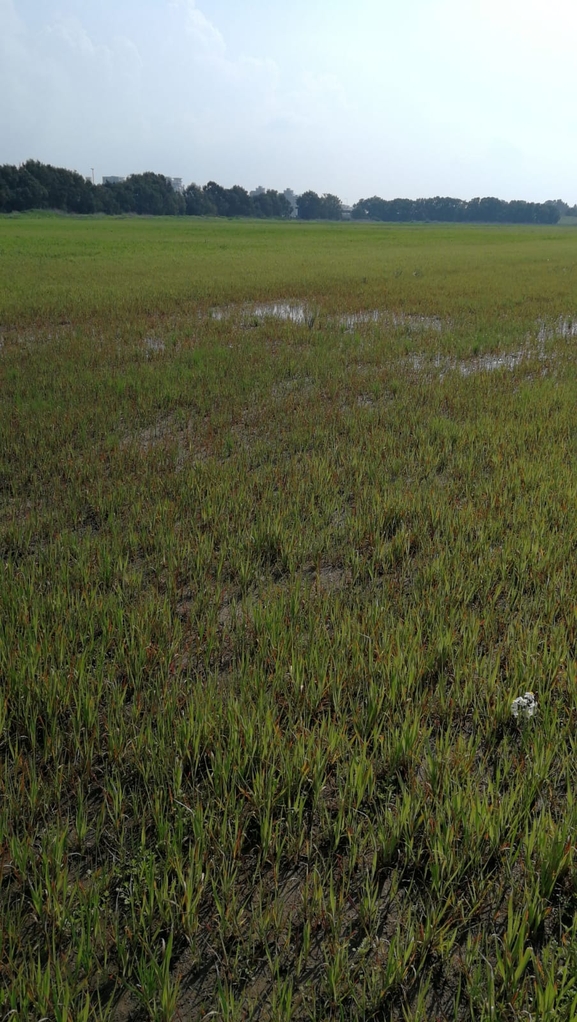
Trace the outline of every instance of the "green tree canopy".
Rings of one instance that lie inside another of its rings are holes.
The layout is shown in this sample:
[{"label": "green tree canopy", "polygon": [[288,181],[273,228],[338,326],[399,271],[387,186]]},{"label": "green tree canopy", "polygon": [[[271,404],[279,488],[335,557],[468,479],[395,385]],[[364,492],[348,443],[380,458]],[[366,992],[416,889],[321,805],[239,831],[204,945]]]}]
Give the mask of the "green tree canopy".
[{"label": "green tree canopy", "polygon": [[[150,172],[131,175],[124,181],[96,186],[76,172],[28,159],[22,166],[0,165],[0,213],[34,209],[56,209],[74,213],[90,213],[163,215],[289,217],[293,214],[295,201],[298,217],[303,220],[321,219],[342,220],[342,201],[330,192],[320,196],[310,189],[296,198],[289,188],[283,194],[260,186],[250,195],[241,185],[225,188],[212,180],[202,187],[191,183],[182,194],[173,188],[171,180],[163,175]],[[517,200],[506,202],[494,197],[473,198],[469,201],[448,197],[385,200],[378,196],[358,200],[351,213],[354,219],[396,222],[417,221],[479,222],[552,224],[569,211],[577,215],[577,207],[570,207],[561,200],[534,203]]]},{"label": "green tree canopy", "polygon": [[297,198],[298,217],[304,220],[319,219],[322,214],[322,200],[318,194],[312,190],[308,190]]}]

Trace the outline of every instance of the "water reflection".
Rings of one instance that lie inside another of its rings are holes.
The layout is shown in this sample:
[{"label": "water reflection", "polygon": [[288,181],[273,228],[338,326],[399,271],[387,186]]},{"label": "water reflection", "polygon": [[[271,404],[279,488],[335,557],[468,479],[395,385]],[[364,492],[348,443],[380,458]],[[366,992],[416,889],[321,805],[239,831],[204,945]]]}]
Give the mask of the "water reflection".
[{"label": "water reflection", "polygon": [[[270,318],[302,325],[313,326],[318,316],[318,309],[303,302],[280,300],[248,306],[215,307],[209,310],[209,318],[218,321],[222,321],[237,316],[244,320]],[[329,324],[336,324],[348,330],[353,330],[359,327],[378,323],[395,328],[403,328],[413,331],[433,331],[439,333],[443,330],[443,322],[440,317],[432,317],[416,314],[394,313],[387,310],[360,310],[354,313],[325,316],[325,321]]]}]

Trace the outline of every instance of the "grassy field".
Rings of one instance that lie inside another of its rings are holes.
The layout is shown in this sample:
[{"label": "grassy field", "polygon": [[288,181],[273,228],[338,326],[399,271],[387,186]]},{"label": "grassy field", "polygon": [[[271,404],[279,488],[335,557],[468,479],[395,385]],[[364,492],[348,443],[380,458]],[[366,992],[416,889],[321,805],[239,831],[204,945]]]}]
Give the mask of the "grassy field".
[{"label": "grassy field", "polygon": [[[568,1020],[577,1019],[577,382],[577,233],[560,229],[9,217],[0,225],[0,1019],[70,1022],[354,1020]],[[527,721],[511,717],[512,699],[533,690],[538,713]]]}]

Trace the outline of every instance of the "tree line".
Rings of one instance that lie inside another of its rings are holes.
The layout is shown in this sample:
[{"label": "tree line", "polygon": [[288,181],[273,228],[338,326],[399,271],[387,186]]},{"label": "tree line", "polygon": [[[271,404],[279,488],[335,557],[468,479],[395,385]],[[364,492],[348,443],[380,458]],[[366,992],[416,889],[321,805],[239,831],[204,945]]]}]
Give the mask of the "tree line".
[{"label": "tree line", "polygon": [[0,166],[0,212],[6,213],[36,209],[52,209],[72,213],[86,214],[99,213],[111,214],[240,216],[289,218],[293,213],[293,205],[289,197],[272,189],[259,188],[252,195],[238,185],[227,189],[211,181],[202,188],[193,183],[181,192],[175,190],[169,178],[152,172],[131,175],[122,181],[98,185],[74,171],[29,160],[20,166],[8,165]]},{"label": "tree line", "polygon": [[108,214],[175,215],[239,217],[262,217],[340,220],[346,215],[356,220],[372,220],[390,222],[484,222],[554,224],[562,215],[577,214],[577,207],[570,207],[560,199],[537,203],[515,200],[508,202],[493,197],[475,198],[468,201],[446,197],[386,200],[376,196],[358,201],[349,212],[337,196],[329,193],[320,196],[310,189],[297,197],[289,188],[282,192],[261,187],[250,192],[238,185],[226,189],[212,180],[203,186],[192,183],[181,192],[174,189],[171,180],[163,175],[150,172],[131,175],[122,181],[98,185],[76,172],[31,160],[19,165],[0,165],[0,213],[38,209],[51,209],[83,214],[102,213]]},{"label": "tree line", "polygon": [[474,198],[469,201],[446,197],[437,197],[425,199],[402,199],[386,200],[376,196],[359,200],[352,209],[351,217],[358,220],[374,220],[390,222],[424,222],[431,221],[454,222],[478,222],[550,224],[557,223],[561,214],[559,204],[569,210],[566,204],[553,201],[542,203],[528,202],[521,200],[505,201],[494,197]]}]

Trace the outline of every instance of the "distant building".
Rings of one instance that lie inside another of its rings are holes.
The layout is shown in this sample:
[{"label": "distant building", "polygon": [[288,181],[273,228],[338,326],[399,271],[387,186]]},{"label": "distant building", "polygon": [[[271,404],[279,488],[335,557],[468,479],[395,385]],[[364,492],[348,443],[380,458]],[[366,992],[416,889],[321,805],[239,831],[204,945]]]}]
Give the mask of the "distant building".
[{"label": "distant building", "polygon": [[283,192],[284,196],[291,205],[291,217],[295,219],[298,215],[297,197],[292,189],[288,188]]},{"label": "distant building", "polygon": [[342,218],[345,219],[351,219],[352,217],[352,207],[347,205],[342,205]]},{"label": "distant building", "polygon": [[102,181],[103,185],[110,184],[116,184],[121,183],[125,181],[125,177],[117,176],[103,176]]},{"label": "distant building", "polygon": [[168,176],[167,179],[170,183],[174,191],[180,193],[184,193],[184,187],[182,182],[182,178],[178,177],[173,178]]}]

